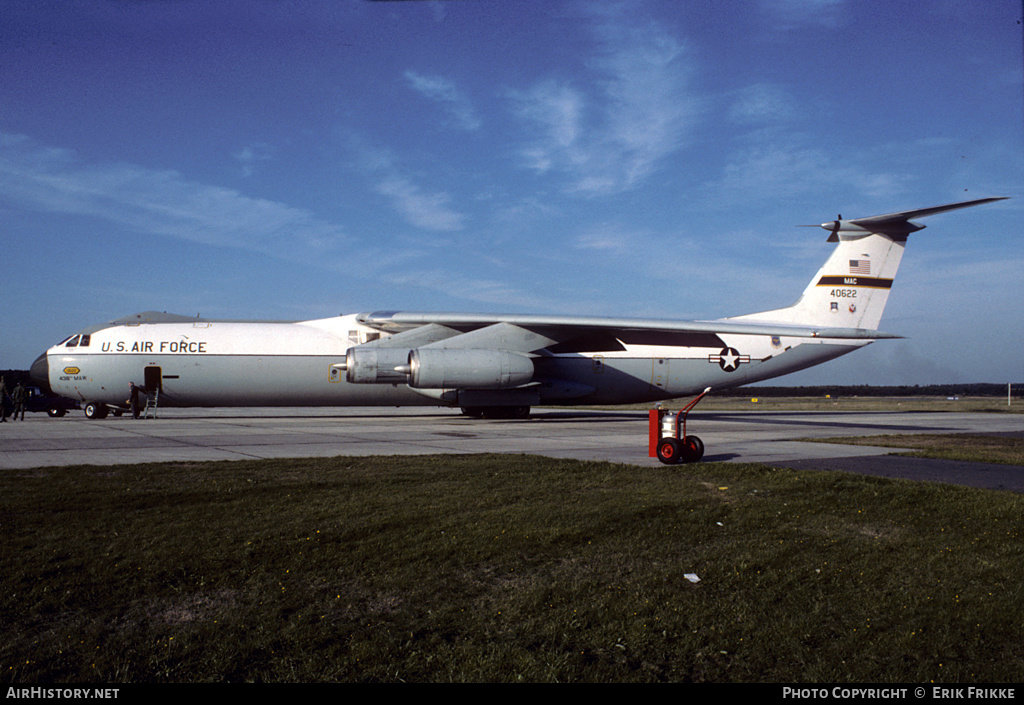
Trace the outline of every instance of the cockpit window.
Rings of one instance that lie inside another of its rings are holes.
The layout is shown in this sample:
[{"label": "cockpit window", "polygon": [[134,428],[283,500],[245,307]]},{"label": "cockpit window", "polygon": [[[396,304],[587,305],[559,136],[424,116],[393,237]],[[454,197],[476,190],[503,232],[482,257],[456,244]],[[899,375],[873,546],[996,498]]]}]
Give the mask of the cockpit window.
[{"label": "cockpit window", "polygon": [[89,334],[81,335],[81,339],[79,345],[82,347],[86,347],[90,345],[90,340],[91,336]]},{"label": "cockpit window", "polygon": [[66,347],[77,347],[79,344],[80,336],[75,335],[66,343]]}]

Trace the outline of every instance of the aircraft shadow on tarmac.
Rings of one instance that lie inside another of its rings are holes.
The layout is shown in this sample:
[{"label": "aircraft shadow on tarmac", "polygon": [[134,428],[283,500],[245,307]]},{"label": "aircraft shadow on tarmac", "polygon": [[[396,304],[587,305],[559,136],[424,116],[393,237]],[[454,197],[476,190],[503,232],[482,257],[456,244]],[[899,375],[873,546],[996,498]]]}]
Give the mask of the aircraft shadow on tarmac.
[{"label": "aircraft shadow on tarmac", "polygon": [[596,422],[607,421],[635,420],[646,421],[647,411],[605,411],[583,410],[559,410],[557,411],[545,411],[531,414],[529,421],[564,421],[568,420]]}]

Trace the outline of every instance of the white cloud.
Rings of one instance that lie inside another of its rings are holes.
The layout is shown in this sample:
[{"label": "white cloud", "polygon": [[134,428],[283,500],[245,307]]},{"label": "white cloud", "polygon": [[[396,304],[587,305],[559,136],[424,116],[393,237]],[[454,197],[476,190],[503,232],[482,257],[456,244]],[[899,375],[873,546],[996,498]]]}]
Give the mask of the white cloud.
[{"label": "white cloud", "polygon": [[379,194],[389,197],[397,209],[409,223],[428,230],[449,231],[463,230],[466,216],[449,207],[450,197],[444,193],[425,193],[416,185],[405,178],[398,176],[391,176],[379,183],[376,189]]},{"label": "white cloud", "polygon": [[797,111],[789,94],[779,87],[771,84],[759,83],[747,87],[737,92],[735,100],[730,108],[729,117],[733,122],[743,125],[755,125],[772,124],[789,121],[796,115]]},{"label": "white cloud", "polygon": [[451,80],[436,76],[425,76],[410,70],[405,72],[405,76],[412,88],[425,97],[439,103],[444,109],[452,120],[455,126],[466,131],[474,131],[479,129],[482,123],[469,99],[460,91]]},{"label": "white cloud", "polygon": [[732,153],[724,167],[722,177],[709,185],[713,201],[727,204],[737,202],[756,203],[837,190],[867,197],[890,196],[904,192],[910,178],[895,172],[879,172],[860,162],[842,158],[823,149],[807,145],[798,136],[755,144]]},{"label": "white cloud", "polygon": [[512,94],[513,99],[517,102],[519,115],[540,127],[541,135],[534,143],[523,148],[522,154],[526,165],[541,173],[557,168],[580,166],[587,161],[587,154],[578,141],[582,128],[583,97],[569,86],[546,80],[525,92]]},{"label": "white cloud", "polygon": [[242,175],[247,178],[253,175],[255,171],[255,167],[258,162],[267,161],[271,160],[272,149],[269,145],[262,143],[256,143],[242,147],[233,153],[233,158],[241,165],[242,171]]},{"label": "white cloud", "polygon": [[376,183],[373,189],[378,195],[385,196],[406,222],[425,230],[454,232],[465,228],[467,216],[451,206],[451,196],[443,191],[426,192],[398,166],[399,159],[391,150],[374,145],[372,141],[353,131],[341,136],[354,154],[357,168],[369,174]]},{"label": "white cloud", "polygon": [[550,300],[502,280],[468,276],[447,267],[433,270],[422,270],[408,269],[381,275],[381,278],[394,287],[415,287],[439,292],[446,295],[494,306],[506,311],[512,306],[520,311],[533,310],[548,310],[562,302]]},{"label": "white cloud", "polygon": [[50,148],[22,135],[1,134],[0,139],[0,194],[33,209],[101,217],[140,233],[173,237],[205,244],[257,251],[294,260],[302,252],[309,253],[340,246],[348,240],[341,227],[319,219],[308,211],[265,199],[250,198],[235,190],[191,181],[176,171],[150,169],[127,163],[86,163],[68,150]]},{"label": "white cloud", "polygon": [[807,25],[817,25],[832,29],[841,25],[842,13],[847,0],[762,0],[761,4],[764,10],[774,18],[778,29],[788,30]]},{"label": "white cloud", "polygon": [[552,172],[567,178],[566,190],[591,194],[607,194],[628,190],[639,185],[664,159],[678,150],[684,143],[696,102],[686,91],[689,68],[684,61],[684,46],[655,23],[633,23],[630,14],[587,5],[596,46],[587,67],[591,79],[584,85],[571,85],[565,80],[549,78],[523,90],[511,92],[516,114],[531,128],[537,129],[534,136],[521,149],[524,165],[541,173]]}]

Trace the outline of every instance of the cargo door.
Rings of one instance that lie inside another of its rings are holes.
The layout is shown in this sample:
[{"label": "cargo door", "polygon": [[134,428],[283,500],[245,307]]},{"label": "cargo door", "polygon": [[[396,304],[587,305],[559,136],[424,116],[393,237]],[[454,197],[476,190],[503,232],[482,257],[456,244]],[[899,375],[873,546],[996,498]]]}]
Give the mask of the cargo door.
[{"label": "cargo door", "polygon": [[144,389],[148,392],[155,392],[162,390],[162,374],[161,367],[157,366],[148,366],[144,368]]}]

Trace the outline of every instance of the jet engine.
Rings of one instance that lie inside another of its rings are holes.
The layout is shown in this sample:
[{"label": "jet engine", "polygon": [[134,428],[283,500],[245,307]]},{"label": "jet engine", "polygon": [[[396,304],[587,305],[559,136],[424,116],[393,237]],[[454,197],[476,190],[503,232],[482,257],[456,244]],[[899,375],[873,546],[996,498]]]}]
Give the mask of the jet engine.
[{"label": "jet engine", "polygon": [[408,377],[405,373],[396,371],[396,367],[407,365],[410,350],[403,348],[395,348],[359,347],[347,349],[345,366],[347,382],[363,384],[406,383]]},{"label": "jet engine", "polygon": [[408,384],[413,388],[430,389],[458,388],[463,389],[509,389],[528,383],[534,376],[534,365],[531,358],[523,354],[498,350],[474,349],[417,348],[408,353],[408,364],[397,369],[408,374]]}]

